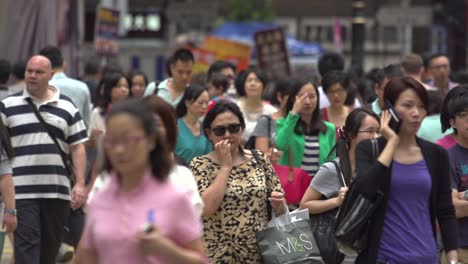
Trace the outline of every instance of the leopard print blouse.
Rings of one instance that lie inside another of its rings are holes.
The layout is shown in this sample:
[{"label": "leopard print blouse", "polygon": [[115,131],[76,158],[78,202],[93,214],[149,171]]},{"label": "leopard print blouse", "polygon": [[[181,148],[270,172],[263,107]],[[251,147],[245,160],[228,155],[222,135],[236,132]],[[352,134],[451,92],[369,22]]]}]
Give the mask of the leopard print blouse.
[{"label": "leopard print blouse", "polygon": [[[257,165],[253,158],[239,165],[233,167],[230,173],[224,199],[219,209],[213,216],[203,217],[204,235],[204,241],[208,256],[212,263],[236,264],[241,263],[263,263],[256,242],[255,233],[267,228],[268,219],[267,206],[268,198],[272,191],[283,192],[279,179],[266,155],[257,151],[262,164]],[[190,167],[195,177],[201,194],[208,188],[216,176],[220,166],[205,156],[193,158]]]}]

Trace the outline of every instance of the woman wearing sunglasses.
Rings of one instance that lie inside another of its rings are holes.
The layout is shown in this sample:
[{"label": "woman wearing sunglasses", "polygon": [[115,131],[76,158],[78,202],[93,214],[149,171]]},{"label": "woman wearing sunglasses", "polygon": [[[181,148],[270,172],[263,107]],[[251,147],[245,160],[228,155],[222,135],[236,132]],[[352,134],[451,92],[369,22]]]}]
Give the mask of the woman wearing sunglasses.
[{"label": "woman wearing sunglasses", "polygon": [[241,143],[241,135],[245,127],[244,119],[238,106],[233,102],[220,101],[208,112],[203,122],[203,129],[214,146],[214,151],[202,156],[194,158],[191,162],[190,167],[197,181],[199,191],[205,204],[203,214],[204,240],[208,256],[212,263],[262,263],[256,242],[255,233],[266,228],[268,221],[267,203],[269,199],[276,215],[284,213],[282,188],[267,156],[261,152],[257,151],[259,159],[257,163],[250,150],[243,149]]}]

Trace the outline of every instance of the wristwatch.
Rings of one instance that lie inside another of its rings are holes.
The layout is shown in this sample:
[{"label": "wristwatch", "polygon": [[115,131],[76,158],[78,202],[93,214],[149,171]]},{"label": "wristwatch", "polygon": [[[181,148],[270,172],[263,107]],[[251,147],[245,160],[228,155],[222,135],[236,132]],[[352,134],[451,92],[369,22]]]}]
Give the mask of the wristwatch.
[{"label": "wristwatch", "polygon": [[16,216],[17,216],[17,209],[5,209],[4,212],[6,214],[10,214]]}]

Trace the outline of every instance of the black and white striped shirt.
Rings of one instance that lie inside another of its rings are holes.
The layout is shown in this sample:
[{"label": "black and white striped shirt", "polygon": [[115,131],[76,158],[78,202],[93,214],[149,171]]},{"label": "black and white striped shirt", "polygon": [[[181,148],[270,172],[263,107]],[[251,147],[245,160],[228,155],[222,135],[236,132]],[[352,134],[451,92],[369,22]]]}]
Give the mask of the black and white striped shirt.
[{"label": "black and white striped shirt", "polygon": [[30,97],[37,107],[43,118],[56,137],[64,152],[69,153],[70,147],[84,142],[88,139],[85,126],[77,109],[69,98],[60,94],[56,88],[52,98],[43,102],[31,96],[26,89],[22,92],[14,94],[4,99],[0,104],[0,112],[2,120],[9,129],[12,143],[15,153],[15,157],[12,163],[14,185],[17,199],[53,198],[66,200],[70,200],[70,182],[59,151],[44,127],[36,117],[31,107],[25,99]]},{"label": "black and white striped shirt", "polygon": [[319,158],[320,148],[318,138],[318,136],[305,136],[305,143],[304,156],[302,162],[301,168],[305,170],[310,176],[314,176],[318,170],[319,166]]}]

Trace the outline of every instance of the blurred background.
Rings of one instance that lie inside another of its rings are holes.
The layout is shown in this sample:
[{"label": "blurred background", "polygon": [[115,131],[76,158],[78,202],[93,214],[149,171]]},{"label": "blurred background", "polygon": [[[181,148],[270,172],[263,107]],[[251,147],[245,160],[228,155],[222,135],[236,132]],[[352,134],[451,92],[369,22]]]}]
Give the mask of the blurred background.
[{"label": "blurred background", "polygon": [[59,45],[66,58],[68,75],[81,76],[86,62],[91,59],[99,60],[103,63],[118,63],[126,70],[142,69],[153,79],[163,79],[165,74],[164,67],[166,58],[178,47],[187,46],[193,48],[198,64],[195,70],[201,72],[216,58],[221,56],[235,62],[250,65],[258,63],[255,46],[260,44],[254,38],[256,32],[275,28],[284,31],[287,54],[287,62],[295,74],[312,73],[318,58],[324,51],[336,51],[345,55],[347,64],[366,71],[374,67],[398,62],[402,55],[412,52],[424,55],[440,52],[450,56],[453,70],[466,69],[466,46],[467,3],[463,0],[326,0],[108,0],[1,0],[0,5],[0,56],[12,62],[26,60],[47,44]]}]

